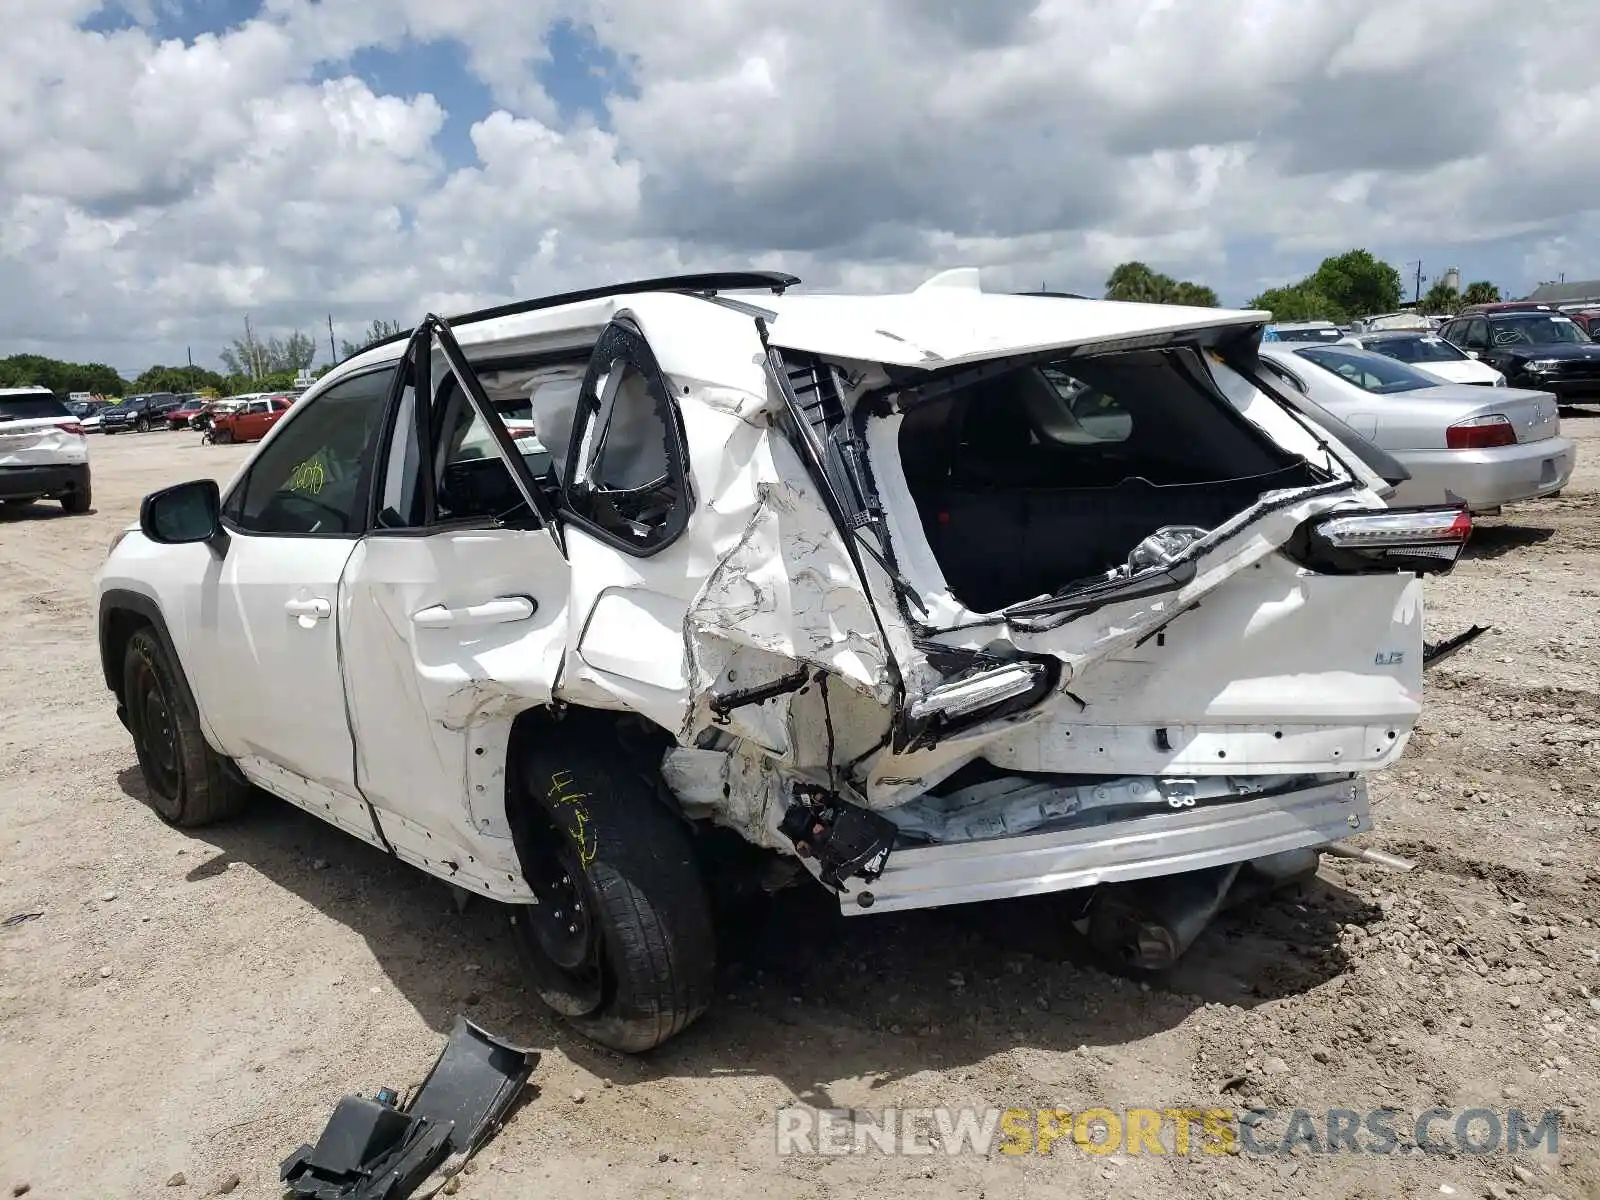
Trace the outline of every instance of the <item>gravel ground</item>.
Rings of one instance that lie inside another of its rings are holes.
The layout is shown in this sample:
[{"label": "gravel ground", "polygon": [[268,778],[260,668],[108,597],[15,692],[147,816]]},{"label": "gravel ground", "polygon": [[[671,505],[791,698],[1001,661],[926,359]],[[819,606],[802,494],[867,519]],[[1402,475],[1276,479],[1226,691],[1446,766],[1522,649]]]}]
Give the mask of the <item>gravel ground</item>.
[{"label": "gravel ground", "polygon": [[[244,821],[191,836],[165,827],[142,804],[136,760],[99,673],[87,583],[110,538],[153,487],[207,473],[226,478],[249,451],[162,433],[94,440],[96,513],[71,519],[44,504],[0,517],[0,916],[41,914],[0,929],[0,1193],[43,1197],[274,1196],[280,1158],[316,1135],[340,1095],[420,1081],[458,1012],[545,1054],[530,1098],[458,1184],[460,1197],[707,1196],[961,1196],[993,1200],[1026,1194],[1335,1197],[1438,1196],[1600,1197],[1600,931],[1599,642],[1600,418],[1564,422],[1581,444],[1579,474],[1565,494],[1482,521],[1466,563],[1428,587],[1430,637],[1489,621],[1495,630],[1433,672],[1422,726],[1403,762],[1373,781],[1379,832],[1367,841],[1420,862],[1410,876],[1334,859],[1307,889],[1225,917],[1205,935],[1175,977],[1148,987],[1097,970],[1074,939],[1060,901],[1043,900],[844,920],[811,891],[789,893],[739,941],[717,1007],[691,1031],[648,1059],[625,1059],[585,1043],[545,1016],[522,988],[499,918],[482,904],[458,916],[446,888],[289,807],[265,800]],[[1049,1155],[777,1157],[772,1111],[791,1102],[827,1107],[1266,1107],[1257,1141],[1281,1140],[1291,1109],[1345,1109],[1561,1111],[1558,1153],[1322,1154],[1089,1154],[1065,1139]]]}]

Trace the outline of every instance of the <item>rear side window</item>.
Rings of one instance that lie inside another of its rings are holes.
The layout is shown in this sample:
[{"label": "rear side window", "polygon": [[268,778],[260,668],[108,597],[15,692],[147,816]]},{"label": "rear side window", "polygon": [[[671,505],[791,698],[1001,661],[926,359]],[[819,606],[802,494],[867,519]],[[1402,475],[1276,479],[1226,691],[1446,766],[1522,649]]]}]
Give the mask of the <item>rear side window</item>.
[{"label": "rear side window", "polygon": [[64,418],[72,415],[62,401],[51,393],[41,392],[0,396],[0,422],[39,419]]},{"label": "rear side window", "polygon": [[1300,356],[1337,375],[1346,381],[1372,394],[1389,394],[1414,390],[1438,385],[1438,379],[1424,374],[1403,363],[1374,353],[1330,347],[1316,347],[1297,351]]},{"label": "rear side window", "polygon": [[565,473],[567,505],[576,520],[619,548],[637,555],[651,555],[673,542],[686,526],[690,504],[679,418],[667,385],[644,338],[628,322],[616,321],[601,335],[582,386],[573,425],[570,469]]}]

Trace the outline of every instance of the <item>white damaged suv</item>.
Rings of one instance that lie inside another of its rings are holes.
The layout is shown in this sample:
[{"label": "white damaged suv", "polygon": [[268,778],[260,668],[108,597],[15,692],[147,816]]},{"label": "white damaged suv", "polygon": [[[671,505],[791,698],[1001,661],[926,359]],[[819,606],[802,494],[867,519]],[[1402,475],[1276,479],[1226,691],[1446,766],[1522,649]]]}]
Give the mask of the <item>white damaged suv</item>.
[{"label": "white damaged suv", "polygon": [[57,395],[45,388],[36,387],[0,388],[0,504],[19,507],[40,499],[56,499],[66,513],[79,515],[92,511],[92,483],[88,449],[83,426]]},{"label": "white damaged suv", "polygon": [[338,366],[293,407],[226,488],[201,480],[152,494],[97,574],[101,659],[159,815],[183,827],[231,815],[257,786],[465,890],[506,904],[539,996],[594,1040],[631,1052],[655,1046],[695,1020],[714,995],[713,896],[748,870],[765,886],[812,876],[855,915],[1069,890],[1093,942],[1138,967],[1168,966],[1224,903],[1315,870],[1321,849],[1372,827],[1362,777],[1400,756],[1418,715],[1424,654],[1420,575],[1450,568],[1471,530],[1464,511],[1384,507],[1403,470],[1257,365],[1266,314],[982,292],[975,271],[952,271],[903,296],[790,294],[793,277],[758,272],[648,280],[424,322]]}]

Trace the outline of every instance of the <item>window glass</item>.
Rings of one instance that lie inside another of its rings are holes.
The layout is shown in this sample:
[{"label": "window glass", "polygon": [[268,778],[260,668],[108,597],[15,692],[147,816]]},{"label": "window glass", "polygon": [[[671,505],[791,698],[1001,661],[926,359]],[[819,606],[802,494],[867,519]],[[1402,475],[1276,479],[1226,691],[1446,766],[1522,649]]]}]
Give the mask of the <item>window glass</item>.
[{"label": "window glass", "polygon": [[47,392],[0,395],[0,422],[19,420],[68,417],[72,415],[56,396]]},{"label": "window glass", "polygon": [[1505,346],[1584,343],[1590,340],[1569,317],[1546,314],[1520,313],[1496,317],[1489,325],[1489,333],[1495,347]]},{"label": "window glass", "polygon": [[1307,390],[1305,384],[1288,369],[1275,361],[1263,356],[1260,360],[1262,366],[1300,393],[1305,394]]},{"label": "window glass", "polygon": [[1333,347],[1309,347],[1297,352],[1300,356],[1337,375],[1345,381],[1374,394],[1390,394],[1438,386],[1439,380],[1405,364],[1371,352]]},{"label": "window glass", "polygon": [[1454,362],[1462,360],[1465,355],[1442,338],[1420,335],[1411,337],[1392,337],[1374,338],[1365,343],[1366,348],[1396,360],[1409,363]]},{"label": "window glass", "polygon": [[364,522],[360,481],[381,418],[393,374],[392,369],[357,376],[312,399],[283,424],[283,429],[257,456],[244,480],[230,497],[227,510],[232,521],[243,531],[268,534],[351,535],[361,533]]},{"label": "window glass", "polygon": [[687,524],[688,507],[677,418],[669,392],[642,337],[628,325],[619,322],[609,327],[598,342],[582,391],[573,432],[577,444],[574,473],[568,485],[568,505],[574,513],[625,548],[638,553],[651,553],[672,541]]},{"label": "window glass", "polygon": [[1483,317],[1474,317],[1467,324],[1464,336],[1464,345],[1469,349],[1486,349],[1488,344],[1487,323]]},{"label": "window glass", "polygon": [[420,469],[415,430],[416,389],[408,382],[401,392],[388,452],[380,494],[378,524],[387,528],[400,528],[419,524],[422,518],[420,507],[421,500],[418,475]]}]

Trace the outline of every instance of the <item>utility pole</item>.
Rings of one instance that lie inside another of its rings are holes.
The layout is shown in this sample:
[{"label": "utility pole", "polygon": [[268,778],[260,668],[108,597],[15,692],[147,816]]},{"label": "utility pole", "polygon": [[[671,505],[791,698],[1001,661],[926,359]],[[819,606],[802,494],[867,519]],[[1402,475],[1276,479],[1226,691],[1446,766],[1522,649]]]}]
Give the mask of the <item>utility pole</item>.
[{"label": "utility pole", "polygon": [[186,347],[186,353],[188,361],[188,366],[193,367],[192,351],[192,347]]},{"label": "utility pole", "polygon": [[247,312],[244,317],[244,323],[246,332],[245,347],[252,381],[259,377],[258,364],[253,335],[251,330],[249,317]]},{"label": "utility pole", "polygon": [[337,348],[336,348],[333,324],[330,312],[327,317],[330,345],[330,365],[337,364],[338,360]]},{"label": "utility pole", "polygon": [[1422,269],[1423,265],[1422,260],[1418,260],[1416,264],[1414,300],[1414,305],[1419,305],[1420,301],[1421,287],[1423,278]]}]

